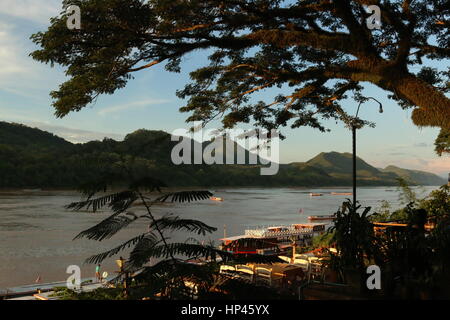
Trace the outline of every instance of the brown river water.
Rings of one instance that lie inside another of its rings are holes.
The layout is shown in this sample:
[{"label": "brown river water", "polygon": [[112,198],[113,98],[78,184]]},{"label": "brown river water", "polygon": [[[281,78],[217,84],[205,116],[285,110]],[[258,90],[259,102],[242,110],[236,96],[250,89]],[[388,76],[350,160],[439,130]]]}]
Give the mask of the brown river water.
[{"label": "brown river water", "polygon": [[[80,265],[82,272],[82,278],[94,277],[95,266],[82,263],[89,256],[106,251],[137,235],[146,229],[145,221],[137,222],[120,232],[111,239],[100,242],[88,240],[72,240],[79,232],[92,226],[108,216],[107,211],[97,213],[73,212],[64,209],[65,205],[80,200],[80,195],[73,191],[25,191],[21,192],[0,192],[0,289],[34,283],[39,276],[42,282],[64,281],[69,275],[65,273],[68,265]],[[195,218],[217,228],[217,231],[203,238],[195,237],[200,240],[213,241],[217,244],[224,235],[225,227],[227,236],[242,234],[247,227],[277,225],[306,222],[309,215],[328,215],[334,213],[348,196],[332,196],[330,192],[351,192],[351,188],[315,189],[291,188],[221,188],[214,190],[215,196],[224,198],[224,202],[216,202],[208,200],[186,204],[170,204],[155,208],[154,212],[157,217],[170,212],[184,218]],[[399,190],[395,187],[369,187],[358,189],[358,199],[362,205],[377,208],[381,205],[381,200],[388,200],[394,208],[399,206]],[[102,263],[102,269],[111,275],[115,272],[114,258]],[[420,187],[415,189],[419,196],[424,196],[438,187]],[[182,241],[193,235],[179,234],[171,234],[171,241]],[[324,193],[323,197],[309,197],[310,192]],[[298,212],[303,207],[303,214]],[[143,208],[136,207],[137,212]]]}]

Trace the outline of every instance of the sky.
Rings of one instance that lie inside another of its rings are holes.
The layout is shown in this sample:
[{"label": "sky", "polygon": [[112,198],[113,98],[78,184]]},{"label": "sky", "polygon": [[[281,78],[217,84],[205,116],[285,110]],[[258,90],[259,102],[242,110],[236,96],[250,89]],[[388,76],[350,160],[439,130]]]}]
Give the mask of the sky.
[{"label": "sky", "polygon": [[[84,142],[108,137],[118,140],[123,139],[125,135],[138,129],[163,130],[170,133],[177,129],[190,127],[185,121],[188,115],[177,110],[185,104],[175,96],[176,90],[182,89],[189,80],[189,71],[204,65],[205,54],[198,53],[187,56],[183,61],[183,71],[179,74],[166,72],[161,64],[139,72],[134,80],[130,81],[127,87],[110,96],[102,96],[92,105],[79,112],[70,114],[62,119],[56,118],[51,104],[50,91],[55,90],[65,79],[64,70],[57,66],[53,68],[32,60],[28,55],[36,48],[29,38],[35,32],[44,31],[49,24],[49,18],[57,15],[61,9],[61,0],[0,0],[0,121],[21,123],[54,133],[72,142]],[[387,98],[387,93],[371,85],[367,85],[364,95],[375,97],[383,103],[384,113],[379,115],[377,104],[366,103],[361,108],[360,117],[377,123],[375,128],[364,128],[358,132],[358,156],[377,168],[392,165],[410,169],[423,170],[446,176],[450,169],[450,156],[439,157],[435,154],[433,142],[439,131],[435,128],[417,128],[410,119],[411,111],[403,110],[394,102]],[[331,132],[325,134],[310,128],[289,129],[285,127],[281,132],[288,138],[280,143],[280,159],[282,163],[306,161],[323,151],[351,152],[351,132],[340,123],[324,122]],[[345,106],[345,110],[356,112],[356,104],[350,101]],[[212,123],[208,128],[220,128],[220,123]]]}]

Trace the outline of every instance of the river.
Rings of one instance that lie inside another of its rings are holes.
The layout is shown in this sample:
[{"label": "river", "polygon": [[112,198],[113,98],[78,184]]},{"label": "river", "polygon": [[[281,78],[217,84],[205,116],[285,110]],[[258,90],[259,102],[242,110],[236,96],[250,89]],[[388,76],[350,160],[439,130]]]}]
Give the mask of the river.
[{"label": "river", "polygon": [[[66,270],[69,265],[79,265],[82,270],[82,278],[93,277],[95,266],[83,264],[84,260],[90,256],[110,249],[145,230],[146,226],[142,223],[137,222],[119,233],[111,239],[100,242],[87,240],[72,240],[79,232],[92,226],[108,216],[107,211],[97,213],[79,212],[74,213],[63,208],[66,204],[80,200],[80,195],[72,191],[25,191],[21,192],[0,192],[0,288],[4,288],[34,283],[39,276],[42,282],[60,281],[67,278]],[[184,218],[195,218],[217,228],[216,232],[203,239],[218,244],[225,231],[228,236],[242,234],[247,226],[277,225],[306,222],[309,215],[328,215],[336,211],[340,205],[349,196],[333,196],[330,192],[351,192],[351,188],[316,189],[295,188],[218,188],[214,190],[215,196],[224,198],[224,202],[216,202],[208,200],[186,204],[171,204],[155,208],[154,212],[158,217],[169,212]],[[395,187],[369,187],[358,189],[358,199],[363,206],[380,207],[382,200],[387,200],[394,208],[399,206],[399,190]],[[419,196],[425,196],[438,187],[420,187],[414,188]],[[102,270],[114,274],[115,267],[112,259],[102,264]],[[186,238],[186,234],[173,234],[171,239],[181,241]],[[323,197],[309,197],[310,192],[324,193]],[[143,210],[137,206],[134,210]]]}]

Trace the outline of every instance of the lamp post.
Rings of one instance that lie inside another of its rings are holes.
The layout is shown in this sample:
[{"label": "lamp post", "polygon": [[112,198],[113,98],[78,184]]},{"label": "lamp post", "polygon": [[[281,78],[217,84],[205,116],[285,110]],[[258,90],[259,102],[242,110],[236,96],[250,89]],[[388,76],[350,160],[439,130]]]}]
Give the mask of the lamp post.
[{"label": "lamp post", "polygon": [[356,193],[356,131],[358,128],[357,123],[358,115],[360,108],[361,105],[368,100],[371,99],[375,101],[379,104],[379,113],[383,113],[383,107],[381,103],[376,99],[372,97],[364,97],[364,100],[363,100],[359,103],[355,117],[351,122],[352,135],[353,153],[352,151],[353,163],[353,205],[355,212],[356,210],[356,198],[357,200]]}]

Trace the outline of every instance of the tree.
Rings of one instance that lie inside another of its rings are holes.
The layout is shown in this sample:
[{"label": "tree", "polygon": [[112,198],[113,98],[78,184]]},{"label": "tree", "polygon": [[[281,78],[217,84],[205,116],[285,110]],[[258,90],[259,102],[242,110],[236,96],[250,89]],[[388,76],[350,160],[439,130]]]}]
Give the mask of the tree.
[{"label": "tree", "polygon": [[[101,289],[92,294],[77,294],[72,291],[63,291],[71,299],[87,299],[160,297],[164,299],[191,299],[194,291],[198,297],[207,298],[215,291],[220,293],[226,290],[231,297],[238,295],[243,286],[260,294],[271,294],[271,298],[277,296],[276,290],[266,290],[250,283],[217,273],[219,263],[235,262],[244,263],[248,262],[263,263],[280,262],[277,257],[250,254],[246,256],[237,256],[230,252],[215,248],[212,244],[204,244],[190,238],[184,242],[170,242],[169,232],[185,232],[204,236],[217,230],[216,228],[194,219],[186,219],[171,215],[158,216],[151,207],[169,202],[183,203],[209,199],[212,194],[208,191],[196,190],[172,192],[163,192],[166,185],[159,179],[143,174],[136,157],[127,157],[113,168],[104,168],[103,173],[91,181],[85,183],[81,190],[86,199],[82,201],[72,203],[65,207],[74,211],[85,210],[96,212],[102,209],[108,209],[112,212],[110,216],[90,228],[79,233],[74,239],[86,238],[91,240],[100,241],[111,238],[121,230],[133,224],[141,222],[146,230],[114,248],[88,258],[85,262],[96,264],[113,257],[126,250],[131,249],[123,270],[113,282],[124,283],[123,288],[127,290],[122,293],[119,286],[110,290]],[[188,262],[199,258],[205,263],[199,264]],[[120,191],[112,191],[118,185],[123,186]],[[131,286],[130,280],[134,280],[135,285]],[[152,258],[158,260],[152,263]],[[226,297],[225,292],[221,297]]]},{"label": "tree", "polygon": [[435,150],[438,155],[441,156],[445,153],[450,153],[450,130],[448,129],[442,129],[435,142]]},{"label": "tree", "polygon": [[[63,6],[76,5],[81,6],[82,26],[81,30],[69,30],[66,25],[68,15],[64,12],[58,17],[53,18],[47,31],[34,34],[31,38],[41,48],[30,55],[37,61],[65,66],[69,79],[51,93],[56,116],[63,117],[72,111],[79,111],[101,94],[111,94],[124,87],[136,72],[164,63],[167,71],[180,72],[182,58],[188,54],[202,50],[210,54],[208,63],[190,74],[193,81],[177,93],[180,98],[188,98],[187,104],[181,108],[181,112],[192,112],[187,121],[199,120],[206,121],[221,116],[225,127],[231,127],[239,122],[253,122],[260,127],[273,128],[290,124],[293,128],[307,125],[326,131],[320,119],[347,117],[340,104],[352,90],[356,95],[363,89],[362,83],[371,83],[385,90],[404,108],[413,108],[412,119],[415,125],[450,128],[450,100],[445,94],[450,89],[445,79],[450,73],[433,69],[428,64],[431,60],[447,62],[450,56],[449,37],[449,5],[447,0],[427,0],[417,1],[401,0],[293,1],[287,2],[275,0],[109,0],[63,0]],[[366,24],[369,14],[365,8],[370,5],[378,5],[381,11],[382,30],[369,30]],[[274,89],[274,98],[270,101],[250,103],[250,96],[265,89]],[[291,94],[280,94],[280,88],[292,88]],[[420,72],[410,71],[420,67]]]}]

